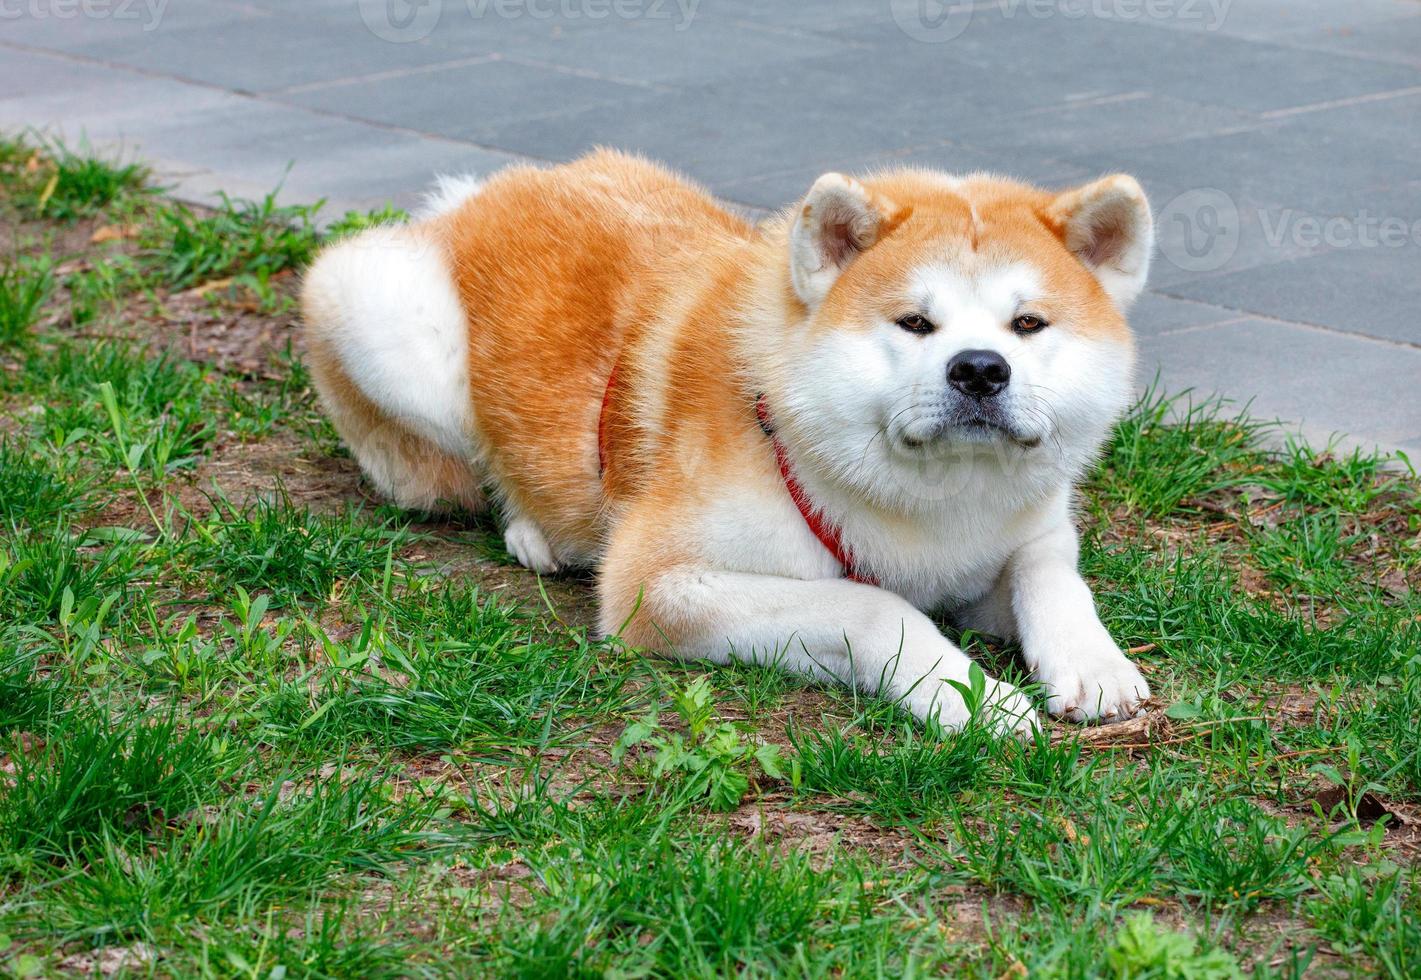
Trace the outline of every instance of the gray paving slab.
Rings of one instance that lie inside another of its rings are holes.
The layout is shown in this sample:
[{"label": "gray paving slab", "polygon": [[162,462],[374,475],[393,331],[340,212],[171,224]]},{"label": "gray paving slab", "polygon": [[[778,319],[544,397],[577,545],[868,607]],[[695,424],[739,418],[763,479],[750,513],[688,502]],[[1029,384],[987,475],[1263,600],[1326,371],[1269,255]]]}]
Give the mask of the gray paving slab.
[{"label": "gray paving slab", "polygon": [[807,32],[823,31],[831,27],[872,24],[884,20],[885,4],[876,0],[818,0],[812,3],[795,3],[782,0],[700,0],[695,13],[696,20],[723,18],[774,28]]},{"label": "gray paving slab", "polygon": [[844,117],[828,105],[801,111],[787,110],[772,91],[737,88],[718,94],[703,90],[640,94],[631,98],[607,101],[576,111],[547,110],[543,115],[494,122],[446,124],[444,131],[540,159],[565,160],[600,145],[614,146],[672,162],[688,174],[714,187],[732,180],[801,168],[806,172],[849,158],[864,158],[907,142],[910,136],[894,120],[871,116]]},{"label": "gray paving slab", "polygon": [[[1340,331],[1421,346],[1421,314],[1416,305],[1421,299],[1421,219],[1383,242],[1336,249],[1318,255],[1173,287],[1170,294],[1187,299],[1203,299],[1246,312],[1267,314],[1292,321],[1329,327]],[[1417,373],[1414,398],[1421,403],[1421,373]],[[1390,231],[1378,228],[1377,236],[1387,235]]]},{"label": "gray paving slab", "polygon": [[1199,301],[1178,298],[1148,290],[1137,299],[1128,315],[1130,324],[1137,338],[1147,338],[1179,330],[1240,321],[1249,317],[1236,310]]},{"label": "gray paving slab", "polygon": [[[241,102],[242,97],[227,91],[117,69],[93,68],[101,74],[85,86],[58,85],[39,93],[0,99],[0,127],[12,130],[32,126],[72,144],[90,136],[105,141],[140,141],[149,132],[166,128],[177,118],[206,119],[204,113]],[[203,123],[200,131],[187,134],[194,144],[226,137],[217,127]],[[72,61],[57,57],[44,70],[61,70]],[[79,65],[81,72],[92,67]]]},{"label": "gray paving slab", "polygon": [[555,37],[517,40],[509,50],[519,58],[595,73],[601,77],[650,83],[701,82],[736,76],[772,64],[781,64],[813,57],[835,57],[846,61],[857,48],[852,42],[813,34],[764,29],[742,22],[701,17],[684,24],[670,18],[614,21],[599,29],[567,32]]},{"label": "gray paving slab", "polygon": [[[8,49],[0,51],[0,100],[30,99],[25,105],[31,105],[57,94],[89,91],[107,84],[113,79],[113,71],[102,66],[80,63],[42,51]],[[37,124],[44,121],[32,116],[23,125]]]},{"label": "gray paving slab", "polygon": [[359,26],[384,42],[398,45],[427,44],[461,53],[512,52],[519,44],[544,42],[628,23],[653,23],[679,32],[696,20],[699,3],[688,14],[676,0],[592,0],[585,2],[538,0],[434,0],[409,3],[399,0],[249,0],[254,7],[265,12],[320,20],[343,26]]},{"label": "gray paving slab", "polygon": [[[616,6],[595,0],[559,0],[555,3],[515,3],[509,0],[459,0],[433,1],[418,8],[422,11],[439,11],[438,21],[416,20],[394,27],[372,15],[372,10],[404,10],[400,3],[385,4],[380,0],[361,0],[354,16],[378,36],[405,45],[426,36],[428,43],[462,53],[511,53],[524,44],[539,44],[577,36],[586,31],[600,31],[636,20],[651,20],[674,29],[684,23],[675,3],[659,0],[621,0],[631,8],[618,15]],[[329,11],[324,16],[352,17],[349,10]]]},{"label": "gray paving slab", "polygon": [[642,86],[595,78],[565,69],[498,57],[387,78],[375,84],[360,80],[295,91],[285,97],[294,104],[336,112],[357,119],[410,128],[432,134],[469,139],[528,153],[525,147],[497,138],[506,128],[535,126],[539,121],[589,113],[604,107],[617,112],[647,95],[650,90]]},{"label": "gray paving slab", "polygon": [[[1413,0],[1260,0],[1223,0],[1217,3],[1178,3],[1161,5],[1166,16],[1151,17],[1141,12],[1130,19],[1147,25],[1207,33],[1218,33],[1245,38],[1287,42],[1295,38],[1309,39],[1334,37],[1392,24],[1417,16],[1418,10]],[[1100,11],[1109,16],[1111,7],[1101,4]],[[1122,15],[1132,7],[1123,3],[1120,7]]]},{"label": "gray paving slab", "polygon": [[23,44],[61,51],[78,51],[89,45],[107,43],[119,45],[129,41],[143,42],[196,27],[204,27],[250,19],[259,12],[235,0],[204,0],[181,2],[170,0],[136,0],[130,3],[89,3],[92,14],[87,14],[79,2],[59,3],[26,2],[5,7],[6,16],[0,22],[0,39],[9,44]]},{"label": "gray paving slab", "polygon": [[[298,160],[291,168],[275,175],[280,184],[278,198],[283,203],[325,202],[317,218],[322,224],[332,221],[351,210],[366,211],[390,205],[409,210],[419,205],[438,174],[490,174],[516,159],[459,143],[420,139],[402,134],[386,132],[367,134],[371,137],[357,147],[346,140],[340,141],[320,160]],[[275,166],[238,189],[224,184],[210,170],[184,179],[184,192],[210,201],[219,191],[258,199],[278,186],[273,180]]]},{"label": "gray paving slab", "polygon": [[[524,100],[525,117],[508,113],[500,106],[479,121],[459,121],[457,128],[440,130],[541,159],[566,159],[599,144],[619,146],[670,161],[713,186],[787,171],[823,169],[849,161],[911,151],[944,143],[963,121],[981,115],[972,100],[994,98],[1005,108],[1022,110],[1052,99],[1037,92],[1000,92],[998,83],[974,66],[943,58],[921,46],[914,46],[892,61],[863,74],[845,71],[842,56],[791,59],[731,78],[561,111],[542,98]],[[923,86],[923,77],[934,77],[934,86]]]},{"label": "gray paving slab", "polygon": [[[1421,373],[1421,349],[1348,335],[1298,327],[1279,322],[1254,319],[1225,325],[1172,332],[1142,340],[1139,377],[1149,379],[1157,368],[1166,391],[1194,389],[1202,395],[1221,391],[1247,403],[1255,418],[1283,420],[1285,430],[1297,432],[1315,444],[1325,445],[1335,437],[1343,447],[1403,449],[1414,460],[1421,451],[1421,398],[1415,397]],[[1268,384],[1270,377],[1295,379],[1293,384]]]},{"label": "gray paving slab", "polygon": [[221,189],[256,197],[282,180],[285,201],[330,197],[328,210],[412,203],[435,171],[488,171],[515,160],[559,161],[601,144],[638,150],[677,166],[752,212],[790,203],[825,169],[859,172],[901,162],[958,172],[988,169],[1055,186],[1121,170],[1140,177],[1157,209],[1160,248],[1149,290],[1131,313],[1149,374],[1160,363],[1166,385],[1220,392],[1300,424],[1314,438],[1342,430],[1358,444],[1421,446],[1421,318],[1416,317],[1421,256],[1421,3],[1416,0],[1160,0],[1084,4],[1013,0],[437,0],[137,0],[124,16],[86,16],[72,0],[42,0],[0,20],[0,129],[33,127],[150,157],[179,194],[199,198]]},{"label": "gray paving slab", "polygon": [[[209,204],[221,190],[235,197],[257,198],[280,187],[283,203],[308,203],[327,197],[326,216],[390,203],[413,205],[439,172],[488,173],[519,159],[466,144],[411,135],[202,86],[112,69],[95,68],[103,80],[91,88],[55,88],[40,96],[0,99],[0,129],[16,130],[32,125],[45,135],[75,145],[86,143],[104,152],[154,162],[160,181],[188,198]],[[57,69],[46,60],[67,64],[67,60],[36,55],[24,58],[25,66],[40,73]]]},{"label": "gray paving slab", "polygon": [[[1266,120],[1254,128],[1149,145],[1122,146],[1106,151],[1061,155],[1064,160],[1093,171],[1111,167],[1138,175],[1157,208],[1163,262],[1156,268],[1155,284],[1171,287],[1363,243],[1369,225],[1398,222],[1409,225],[1421,216],[1421,193],[1417,193],[1415,160],[1421,159],[1421,91]],[[1310,233],[1313,227],[1341,230],[1327,235]]]},{"label": "gray paving slab", "polygon": [[1088,179],[1093,175],[1082,168],[1043,156],[988,150],[953,141],[929,146],[904,148],[890,152],[815,161],[768,174],[738,179],[712,181],[713,189],[720,195],[731,200],[760,208],[775,209],[792,204],[801,197],[820,174],[831,170],[856,175],[902,166],[926,167],[956,174],[989,172],[1047,186],[1063,186]]},{"label": "gray paving slab", "polygon": [[[1263,112],[1415,85],[1415,73],[1410,67],[1328,51],[1315,51],[1305,58],[1286,45],[1206,31],[1160,29],[1147,19],[1126,21],[1090,16],[1074,17],[1058,12],[1092,7],[1080,4],[1051,5],[1053,16],[1031,16],[1034,4],[1023,1],[974,7],[959,33],[938,41],[913,38],[914,26],[884,18],[871,32],[858,25],[826,28],[826,33],[881,44],[885,51],[903,51],[917,47],[978,66],[1005,87],[1078,96],[1092,96],[1143,90],[1183,100],[1252,112]],[[919,0],[914,9],[926,3],[930,11],[936,0]],[[1208,9],[1202,1],[1194,7]]]},{"label": "gray paving slab", "polygon": [[778,62],[727,81],[690,90],[709,100],[758,94],[772,99],[787,112],[832,112],[845,124],[865,115],[892,122],[917,144],[956,138],[959,131],[985,117],[1032,110],[1049,111],[1063,107],[1080,96],[1070,87],[1045,88],[1027,85],[1003,85],[1000,64],[987,68],[956,50],[902,40],[890,48],[877,45],[856,52],[851,63],[839,55]]},{"label": "gray paving slab", "polygon": [[96,40],[69,48],[76,53],[153,72],[239,91],[260,92],[311,82],[413,68],[457,59],[460,54],[425,41],[395,44],[372,33],[365,24],[347,19],[325,20],[290,14],[253,16],[112,39]]},{"label": "gray paving slab", "polygon": [[1257,125],[1254,115],[1234,109],[1164,96],[1139,89],[1106,95],[1077,98],[1020,112],[979,115],[958,125],[953,138],[985,148],[1069,156],[1082,153],[1082,134],[1088,133],[1090,151],[1097,155],[1109,154],[1122,147],[1135,148],[1195,138]]},{"label": "gray paving slab", "polygon": [[1348,25],[1325,30],[1306,28],[1275,37],[1275,42],[1304,50],[1328,50],[1376,60],[1392,61],[1421,68],[1421,10],[1415,10],[1415,3],[1407,2],[1411,14],[1402,18]]},{"label": "gray paving slab", "polygon": [[1159,289],[1173,290],[1182,284],[1233,273],[1246,274],[1269,265],[1323,252],[1327,246],[1306,236],[1279,234],[1277,228],[1286,221],[1287,209],[1238,192],[1226,179],[1218,182],[1223,185],[1184,187],[1161,181],[1148,167],[1132,167],[1128,163],[1117,169],[1138,176],[1156,211],[1157,259],[1151,271],[1151,283]]},{"label": "gray paving slab", "polygon": [[468,174],[486,176],[521,159],[456,142],[425,139],[389,132],[358,144],[348,139],[339,139],[329,151],[318,158],[298,158],[283,187],[287,200],[310,201],[324,196],[328,201],[323,213],[328,220],[350,210],[367,210],[387,203],[409,210],[418,204],[439,174]]}]

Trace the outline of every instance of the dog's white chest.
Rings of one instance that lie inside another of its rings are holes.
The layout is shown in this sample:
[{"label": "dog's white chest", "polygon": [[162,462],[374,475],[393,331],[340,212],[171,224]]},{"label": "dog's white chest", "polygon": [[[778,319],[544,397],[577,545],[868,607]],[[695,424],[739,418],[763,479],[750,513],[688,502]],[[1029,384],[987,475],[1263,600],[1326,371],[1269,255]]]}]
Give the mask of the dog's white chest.
[{"label": "dog's white chest", "polygon": [[902,595],[921,609],[955,608],[978,600],[991,589],[1009,558],[1022,541],[1022,525],[1006,514],[964,512],[944,515],[930,522],[873,528],[855,528],[853,546],[857,555],[883,587]]}]

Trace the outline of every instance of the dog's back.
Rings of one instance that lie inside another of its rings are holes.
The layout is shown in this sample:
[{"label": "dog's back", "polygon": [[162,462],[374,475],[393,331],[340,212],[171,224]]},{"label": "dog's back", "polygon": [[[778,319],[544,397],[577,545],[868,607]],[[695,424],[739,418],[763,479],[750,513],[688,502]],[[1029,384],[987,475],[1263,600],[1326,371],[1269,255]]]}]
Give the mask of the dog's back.
[{"label": "dog's back", "polygon": [[711,241],[748,238],[750,227],[721,209],[705,192],[653,163],[602,150],[563,167],[510,167],[483,184],[447,180],[429,212],[410,226],[374,229],[325,251],[306,276],[302,299],[314,377],[337,427],[376,486],[405,506],[433,509],[447,502],[477,508],[483,486],[494,486],[511,522],[535,512],[547,542],[522,542],[544,566],[587,557],[600,546],[603,500],[598,457],[598,422],[606,385],[647,291],[665,287],[669,255],[702,253]]}]

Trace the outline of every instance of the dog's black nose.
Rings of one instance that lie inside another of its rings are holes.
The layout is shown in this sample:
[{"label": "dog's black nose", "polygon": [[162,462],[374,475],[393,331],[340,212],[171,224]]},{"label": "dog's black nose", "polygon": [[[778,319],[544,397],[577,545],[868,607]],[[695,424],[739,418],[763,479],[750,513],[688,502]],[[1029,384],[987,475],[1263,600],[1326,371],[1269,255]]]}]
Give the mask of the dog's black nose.
[{"label": "dog's black nose", "polygon": [[976,398],[986,398],[997,394],[1007,387],[1010,376],[1010,368],[1006,360],[997,352],[986,350],[968,350],[957,353],[949,362],[947,368],[947,377],[950,384],[963,393]]}]

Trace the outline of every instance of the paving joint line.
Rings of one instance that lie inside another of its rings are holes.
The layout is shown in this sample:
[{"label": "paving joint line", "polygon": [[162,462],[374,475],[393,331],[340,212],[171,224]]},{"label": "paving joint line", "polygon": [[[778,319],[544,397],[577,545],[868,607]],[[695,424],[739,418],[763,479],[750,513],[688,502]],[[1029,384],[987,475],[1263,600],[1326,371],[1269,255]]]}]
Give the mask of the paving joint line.
[{"label": "paving joint line", "polygon": [[[860,40],[822,32],[817,29],[804,29],[781,25],[763,24],[741,18],[731,18],[724,22],[735,26],[766,34],[824,41],[828,41],[861,50],[872,50],[873,44]],[[839,23],[823,25],[827,29],[842,29],[852,27],[856,21],[845,21]]]},{"label": "paving joint line", "polygon": [[1280,119],[1309,113],[1391,100],[1421,93],[1421,84],[1399,89],[1395,89],[1286,108],[1266,111],[1259,114],[1260,118],[1267,120]]},{"label": "paving joint line", "polygon": [[680,91],[679,87],[658,83],[605,74],[589,69],[582,69],[514,54],[493,54],[494,59],[524,66],[538,68],[583,79],[602,81],[631,87],[635,87],[663,94],[670,94]]},{"label": "paving joint line", "polygon": [[484,54],[423,65],[389,70],[361,75],[344,76],[339,78],[309,82],[265,91],[269,95],[290,95],[322,90],[360,82],[377,82],[426,74],[453,68],[464,67],[485,63],[496,59],[496,55]]},{"label": "paving joint line", "polygon": [[[1283,317],[1220,304],[1203,303],[1211,306],[1239,314],[1238,320],[1255,319],[1285,326],[1301,328],[1352,339],[1371,342],[1415,352],[1421,351],[1421,343],[1402,341],[1305,321],[1290,320]],[[1153,293],[1171,299],[1195,302],[1202,302],[1160,290],[1149,290]],[[1199,327],[1216,326],[1220,324],[1206,324]],[[1185,330],[1191,328],[1179,328]]]}]

